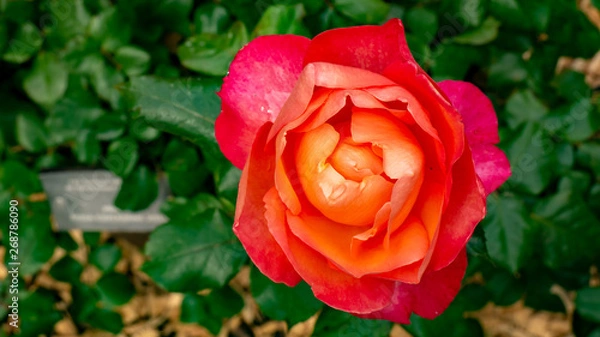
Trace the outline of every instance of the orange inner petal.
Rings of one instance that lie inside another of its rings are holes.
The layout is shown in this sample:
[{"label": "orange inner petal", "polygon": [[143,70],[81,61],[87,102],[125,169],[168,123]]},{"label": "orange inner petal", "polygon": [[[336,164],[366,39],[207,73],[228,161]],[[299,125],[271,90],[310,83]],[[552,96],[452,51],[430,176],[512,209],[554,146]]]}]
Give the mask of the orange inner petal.
[{"label": "orange inner petal", "polygon": [[391,115],[373,111],[367,109],[353,108],[351,129],[352,137],[357,143],[371,143],[381,148],[383,153],[383,164],[385,173],[391,178],[396,179],[414,179],[422,172],[424,157],[419,144],[408,128],[402,124],[395,121]]},{"label": "orange inner petal", "polygon": [[418,218],[411,216],[403,227],[391,236],[389,249],[380,244],[384,237],[378,235],[378,239],[363,242],[354,240],[354,243],[360,242],[350,249],[354,236],[358,235],[360,231],[365,231],[366,227],[348,227],[317,215],[311,215],[304,213],[295,216],[288,211],[286,216],[291,232],[306,244],[322,254],[331,261],[334,265],[356,277],[377,273],[389,272],[420,260],[424,257],[429,247],[427,232]]},{"label": "orange inner petal", "polygon": [[382,159],[373,153],[370,145],[355,145],[351,144],[354,143],[350,137],[345,137],[338,145],[330,158],[330,162],[333,167],[346,178],[359,182],[363,179],[372,175],[380,175],[383,171]]},{"label": "orange inner petal", "polygon": [[371,224],[376,214],[383,204],[390,200],[393,184],[380,175],[374,175],[366,176],[360,181],[349,180],[337,171],[329,162],[329,157],[334,153],[340,137],[339,133],[330,124],[324,124],[319,127],[302,135],[299,142],[296,154],[296,165],[300,181],[309,201],[328,218],[334,221],[349,225],[360,226]]}]

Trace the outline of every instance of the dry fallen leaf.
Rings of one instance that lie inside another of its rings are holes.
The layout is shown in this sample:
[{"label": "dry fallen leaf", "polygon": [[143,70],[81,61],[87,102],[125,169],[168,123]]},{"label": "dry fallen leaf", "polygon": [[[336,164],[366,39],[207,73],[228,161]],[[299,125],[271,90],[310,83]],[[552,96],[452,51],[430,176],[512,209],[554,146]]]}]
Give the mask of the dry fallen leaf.
[{"label": "dry fallen leaf", "polygon": [[578,4],[578,8],[583,12],[594,25],[600,29],[600,11],[592,4],[591,0],[580,0]]},{"label": "dry fallen leaf", "polygon": [[482,310],[468,314],[468,317],[472,317],[479,320],[487,336],[492,337],[575,337],[571,330],[571,324],[569,319],[565,313],[555,313],[544,311],[536,311],[523,305],[523,301],[520,301],[515,304],[507,307],[501,307],[488,303]]},{"label": "dry fallen leaf", "polygon": [[600,87],[600,51],[598,51],[593,58],[588,60],[580,58],[574,58],[563,56],[559,58],[556,69],[556,73],[559,74],[566,70],[570,70],[584,74],[586,83],[592,88]]}]

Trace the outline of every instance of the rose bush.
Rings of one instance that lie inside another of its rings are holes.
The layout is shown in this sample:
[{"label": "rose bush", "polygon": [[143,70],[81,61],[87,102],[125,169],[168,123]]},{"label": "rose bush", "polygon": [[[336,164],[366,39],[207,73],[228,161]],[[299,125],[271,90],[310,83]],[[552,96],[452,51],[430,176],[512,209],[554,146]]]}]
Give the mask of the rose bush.
[{"label": "rose bush", "polygon": [[382,26],[363,26],[326,31],[312,39],[291,35],[262,36],[252,41],[237,54],[221,89],[222,111],[216,122],[216,137],[225,156],[243,170],[237,202],[234,230],[257,267],[272,280],[292,286],[303,280],[310,285],[316,297],[330,306],[362,317],[384,319],[407,324],[412,312],[431,319],[443,311],[458,292],[466,266],[465,246],[475,227],[485,216],[485,198],[510,176],[509,162],[495,145],[498,141],[497,121],[491,102],[473,84],[457,81],[434,82],[416,63],[406,43],[402,23],[395,18]]}]

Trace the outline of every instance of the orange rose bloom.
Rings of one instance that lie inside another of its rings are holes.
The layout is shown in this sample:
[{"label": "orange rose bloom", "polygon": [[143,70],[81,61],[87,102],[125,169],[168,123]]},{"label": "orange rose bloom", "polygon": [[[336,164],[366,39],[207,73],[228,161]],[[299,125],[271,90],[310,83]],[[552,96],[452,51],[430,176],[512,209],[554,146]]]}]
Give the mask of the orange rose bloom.
[{"label": "orange rose bloom", "polygon": [[217,120],[216,134],[224,154],[243,170],[236,211],[234,230],[257,267],[274,281],[293,285],[304,279],[311,287],[315,296],[331,306],[363,317],[380,318],[406,323],[412,311],[424,317],[436,317],[458,292],[466,264],[465,246],[475,227],[485,214],[485,197],[507,179],[510,172],[506,156],[493,145],[498,142],[497,122],[491,103],[476,87],[464,82],[448,81],[437,84],[414,61],[405,42],[403,28],[399,20],[392,20],[383,26],[367,26],[327,31],[311,40],[296,35],[259,37],[241,50],[232,64],[221,92],[223,111]]}]

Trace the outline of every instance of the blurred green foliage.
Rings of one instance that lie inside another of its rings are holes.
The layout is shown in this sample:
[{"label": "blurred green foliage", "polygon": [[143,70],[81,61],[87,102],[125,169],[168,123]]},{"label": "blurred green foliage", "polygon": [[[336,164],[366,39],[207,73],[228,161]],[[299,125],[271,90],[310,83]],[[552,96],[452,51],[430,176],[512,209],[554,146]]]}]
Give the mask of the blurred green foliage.
[{"label": "blurred green foliage", "polygon": [[[590,288],[590,266],[600,266],[600,94],[585,84],[584,75],[571,71],[555,74],[559,56],[590,58],[600,49],[600,33],[572,1],[462,0],[395,1],[371,0],[232,0],[210,1],[174,0],[42,0],[36,1],[0,0],[0,203],[6,206],[12,197],[20,201],[21,287],[22,337],[51,333],[56,322],[70,315],[80,331],[90,327],[118,333],[124,325],[114,307],[129,301],[135,293],[131,277],[114,270],[123,253],[114,242],[103,240],[98,233],[85,233],[86,262],[71,256],[80,245],[68,234],[51,230],[49,202],[35,197],[44,191],[38,176],[41,171],[80,168],[106,168],[124,179],[114,205],[127,210],[143,210],[157,197],[157,176],[166,176],[173,195],[161,209],[171,220],[154,231],[144,249],[148,259],[141,269],[165,290],[185,293],[180,320],[203,325],[216,335],[223,319],[239,313],[243,298],[226,284],[249,261],[230,230],[240,172],[220,155],[212,130],[221,105],[216,93],[236,51],[255,36],[270,34],[297,34],[311,37],[326,29],[363,24],[379,24],[394,16],[404,19],[409,44],[417,60],[436,80],[463,79],[479,85],[493,101],[499,116],[502,146],[512,163],[513,177],[488,199],[488,215],[468,245],[470,262],[465,286],[449,310],[432,322],[415,316],[408,330],[417,337],[447,336],[451,325],[453,336],[484,336],[477,319],[465,318],[464,312],[478,310],[490,301],[503,307],[521,299],[533,309],[565,312],[564,304],[549,289],[555,285],[577,293],[574,331],[578,337],[600,336],[600,288]],[[331,336],[346,332],[358,336],[387,336],[391,323],[364,320],[321,306],[304,283],[294,288],[276,285],[252,268],[250,288],[265,316],[294,324],[321,310],[314,336]],[[67,253],[49,267],[50,277],[71,284],[72,302],[66,307],[56,308],[57,292],[32,285],[36,277],[58,246]],[[92,265],[102,274],[94,285],[81,282],[82,271]],[[0,284],[0,302],[8,304],[8,277]],[[0,217],[8,220],[8,207],[0,207]],[[3,245],[7,247],[7,226],[2,226]],[[7,312],[3,303],[0,314],[5,319]],[[197,291],[212,288],[209,295]]]}]

